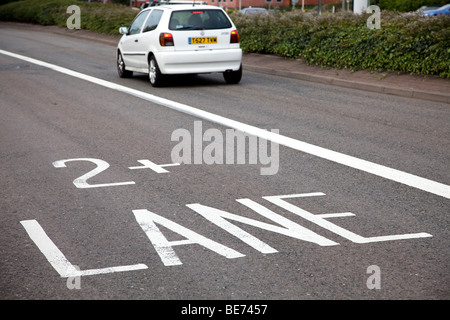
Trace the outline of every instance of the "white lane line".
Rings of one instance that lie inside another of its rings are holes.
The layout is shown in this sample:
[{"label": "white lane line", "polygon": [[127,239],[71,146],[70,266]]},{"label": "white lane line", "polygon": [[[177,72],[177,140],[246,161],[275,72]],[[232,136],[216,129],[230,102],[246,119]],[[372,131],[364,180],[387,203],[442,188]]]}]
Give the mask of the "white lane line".
[{"label": "white lane line", "polygon": [[0,53],[9,56],[38,65],[42,66],[67,75],[91,82],[104,87],[128,94],[156,104],[170,108],[177,111],[247,133],[272,142],[337,163],[397,182],[403,184],[440,196],[450,199],[450,186],[431,180],[351,156],[314,145],[265,130],[233,120],[208,112],[183,104],[107,81],[77,72],[69,69],[21,55],[6,51],[0,49]]}]

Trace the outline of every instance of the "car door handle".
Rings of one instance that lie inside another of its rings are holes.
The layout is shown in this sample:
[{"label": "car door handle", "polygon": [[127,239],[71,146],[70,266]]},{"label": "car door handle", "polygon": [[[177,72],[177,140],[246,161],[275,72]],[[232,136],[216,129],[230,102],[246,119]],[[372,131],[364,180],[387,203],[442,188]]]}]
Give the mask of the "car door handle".
[{"label": "car door handle", "polygon": [[138,42],[138,39],[133,40],[136,42]]}]

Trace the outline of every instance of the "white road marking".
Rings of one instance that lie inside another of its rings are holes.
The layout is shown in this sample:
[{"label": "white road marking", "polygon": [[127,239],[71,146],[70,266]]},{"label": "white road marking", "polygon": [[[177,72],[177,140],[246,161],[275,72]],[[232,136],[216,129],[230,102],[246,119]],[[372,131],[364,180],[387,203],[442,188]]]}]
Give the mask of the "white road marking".
[{"label": "white road marking", "polygon": [[174,163],[158,165],[154,163],[149,160],[145,159],[141,160],[138,160],[136,161],[142,164],[142,166],[139,166],[129,167],[130,170],[143,169],[150,169],[157,173],[168,173],[169,171],[163,168],[166,167],[173,166],[177,166],[181,164],[177,163]]},{"label": "white road marking", "polygon": [[129,271],[147,269],[148,267],[144,264],[139,264],[123,266],[118,266],[98,269],[78,270],[64,255],[48,236],[39,223],[35,220],[25,220],[20,222],[23,226],[30,237],[47,259],[55,270],[59,273],[61,277],[73,277],[103,274],[108,273]]},{"label": "white road marking", "polygon": [[236,201],[251,209],[262,216],[273,221],[282,226],[282,227],[275,225],[244,217],[211,207],[199,204],[187,204],[186,206],[195,211],[202,216],[223,229],[239,238],[244,242],[263,253],[274,253],[276,250],[267,245],[245,231],[226,220],[231,220],[273,232],[304,241],[317,244],[321,246],[333,246],[339,244],[322,236],[280,215],[249,199],[239,199]]},{"label": "white road marking", "polygon": [[[137,210],[133,210],[136,220],[146,234],[149,240],[150,240],[165,266],[170,266],[181,265],[182,263],[175,252],[173,246],[192,244],[198,244],[223,256],[229,259],[244,257],[245,255],[201,235],[168,219],[158,215],[145,209],[141,209]],[[185,240],[171,241],[167,240],[167,239],[156,225],[155,222],[185,237]]]},{"label": "white road marking", "polygon": [[122,182],[111,183],[99,184],[88,184],[87,180],[104,171],[110,167],[109,163],[105,161],[100,159],[90,158],[77,158],[73,159],[59,160],[52,163],[55,168],[66,168],[66,162],[79,161],[85,161],[92,162],[98,166],[94,169],[74,180],[73,183],[77,188],[92,188],[105,187],[118,186],[134,184],[136,183],[134,181]]},{"label": "white road marking", "polygon": [[367,243],[407,239],[433,237],[432,235],[424,232],[420,233],[395,235],[368,237],[364,237],[357,234],[328,221],[326,219],[335,217],[354,216],[354,213],[340,213],[322,214],[316,215],[312,213],[291,204],[282,199],[308,197],[323,196],[326,194],[319,192],[315,193],[310,193],[274,196],[267,196],[263,198],[282,208],[291,212],[330,231],[355,243]]},{"label": "white road marking", "polygon": [[45,67],[58,72],[90,82],[111,89],[134,96],[153,103],[190,115],[250,134],[269,141],[343,165],[418,189],[440,196],[450,199],[450,186],[445,184],[371,162],[291,138],[233,120],[208,112],[183,104],[130,88],[94,77],[52,64],[25,56],[2,50],[0,50],[0,53],[14,58]]}]

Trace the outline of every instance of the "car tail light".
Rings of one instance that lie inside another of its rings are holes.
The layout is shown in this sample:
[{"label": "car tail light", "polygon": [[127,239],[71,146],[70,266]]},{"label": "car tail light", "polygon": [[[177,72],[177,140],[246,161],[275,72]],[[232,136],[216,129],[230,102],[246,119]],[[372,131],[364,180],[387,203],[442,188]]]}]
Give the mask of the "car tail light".
[{"label": "car tail light", "polygon": [[161,33],[160,36],[159,41],[160,39],[160,45],[163,46],[174,46],[174,44],[173,37],[171,33]]},{"label": "car tail light", "polygon": [[239,35],[237,30],[233,30],[232,32],[231,30],[230,43],[239,43]]}]

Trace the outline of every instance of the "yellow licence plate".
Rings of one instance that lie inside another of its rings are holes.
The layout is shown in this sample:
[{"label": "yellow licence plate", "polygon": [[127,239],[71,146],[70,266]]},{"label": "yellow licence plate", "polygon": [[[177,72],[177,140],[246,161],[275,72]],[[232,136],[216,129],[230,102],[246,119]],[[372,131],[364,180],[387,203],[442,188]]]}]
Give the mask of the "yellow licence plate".
[{"label": "yellow licence plate", "polygon": [[213,44],[217,43],[217,37],[190,37],[189,40],[189,44]]}]

